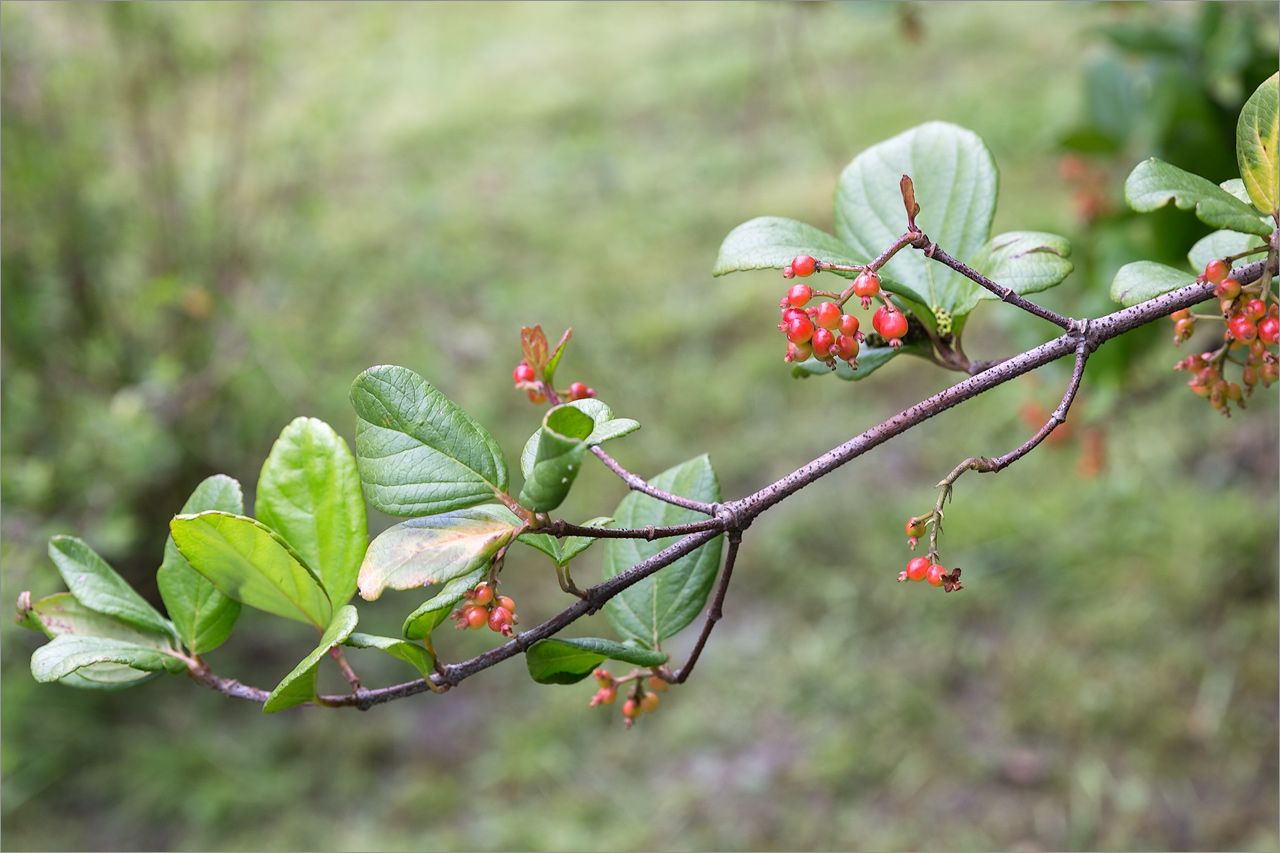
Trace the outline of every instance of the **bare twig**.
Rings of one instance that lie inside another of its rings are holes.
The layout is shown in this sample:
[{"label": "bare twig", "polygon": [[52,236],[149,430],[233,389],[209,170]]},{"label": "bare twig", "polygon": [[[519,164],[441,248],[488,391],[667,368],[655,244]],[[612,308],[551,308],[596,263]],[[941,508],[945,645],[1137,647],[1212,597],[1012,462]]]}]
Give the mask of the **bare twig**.
[{"label": "bare twig", "polygon": [[691,673],[704,647],[715,624],[723,617],[723,604],[731,578],[736,557],[741,540],[741,531],[735,530],[728,534],[728,549],[724,565],[713,602],[708,611],[702,631],[684,666],[670,679],[676,683],[684,683]]}]

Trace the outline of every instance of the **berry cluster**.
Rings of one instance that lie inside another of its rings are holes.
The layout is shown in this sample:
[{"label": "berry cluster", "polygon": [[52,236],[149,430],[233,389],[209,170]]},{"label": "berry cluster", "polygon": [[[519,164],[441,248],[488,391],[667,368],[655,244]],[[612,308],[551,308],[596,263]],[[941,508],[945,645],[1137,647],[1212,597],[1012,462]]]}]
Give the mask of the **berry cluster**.
[{"label": "berry cluster", "polygon": [[[527,391],[529,399],[533,404],[541,404],[546,402],[546,397],[533,369],[524,359],[513,370],[513,379],[516,387]],[[587,387],[583,382],[573,382],[565,391],[556,393],[562,398],[572,401],[596,397],[595,389]]]},{"label": "berry cluster", "polygon": [[[845,292],[839,294],[816,291],[803,283],[794,284],[779,304],[783,321],[777,327],[787,336],[788,346],[784,360],[788,362],[804,361],[813,355],[835,369],[837,359],[845,361],[857,370],[857,356],[864,337],[857,317],[843,312],[842,307],[853,295],[860,298],[863,309],[869,308],[874,297],[879,297],[884,303],[873,315],[872,327],[896,349],[900,347],[908,327],[907,318],[882,292],[879,278],[873,270],[863,270]],[[796,257],[783,271],[784,278],[807,277],[823,269],[838,268],[805,255]],[[805,307],[817,295],[831,298],[815,306]]]},{"label": "berry cluster", "polygon": [[[1225,260],[1215,259],[1208,263],[1198,280],[1215,284],[1214,294],[1219,300],[1220,316],[1194,314],[1187,308],[1170,315],[1175,327],[1175,346],[1187,340],[1194,334],[1197,320],[1226,323],[1222,344],[1217,350],[1190,356],[1175,365],[1175,370],[1185,370],[1195,375],[1187,384],[1197,395],[1208,400],[1212,407],[1230,417],[1229,403],[1235,401],[1240,408],[1245,408],[1244,398],[1250,395],[1259,381],[1268,387],[1280,377],[1277,355],[1272,349],[1280,340],[1280,308],[1268,283],[1242,287],[1239,281],[1229,276],[1230,268]],[[1225,379],[1228,364],[1242,365],[1240,383]]]},{"label": "berry cluster", "polygon": [[926,581],[932,586],[942,586],[945,592],[952,592],[963,588],[960,582],[961,569],[957,568],[949,572],[942,566],[935,563],[927,557],[916,557],[909,561],[905,570],[899,573],[898,582],[916,581]]},{"label": "berry cluster", "polygon": [[514,634],[511,626],[518,623],[513,600],[504,596],[496,596],[493,586],[487,582],[482,582],[473,589],[468,591],[465,596],[469,603],[452,613],[450,618],[455,619],[457,628],[478,630],[486,625],[493,631],[512,638]]},{"label": "berry cluster", "polygon": [[624,677],[615,679],[606,669],[595,669],[592,674],[600,688],[589,703],[590,707],[614,704],[619,686],[628,681],[635,681],[622,707],[626,728],[630,728],[641,713],[649,713],[656,710],[660,701],[657,694],[668,689],[668,682],[656,676],[649,676],[647,690],[640,679],[643,673],[638,671]]}]

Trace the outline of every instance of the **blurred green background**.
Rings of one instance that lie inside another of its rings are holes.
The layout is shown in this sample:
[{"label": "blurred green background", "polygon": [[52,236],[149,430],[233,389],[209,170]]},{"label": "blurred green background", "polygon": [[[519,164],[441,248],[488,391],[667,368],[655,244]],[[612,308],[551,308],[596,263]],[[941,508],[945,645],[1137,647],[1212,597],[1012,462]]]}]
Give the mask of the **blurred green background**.
[{"label": "blurred green background", "polygon": [[[1122,180],[1139,158],[1155,155],[1219,181],[1236,175],[1232,145],[1238,107],[1277,64],[1275,3],[680,4],[3,4],[3,166],[3,601],[62,588],[44,545],[56,532],[81,535],[152,599],[168,520],[203,476],[225,471],[251,490],[274,437],[294,415],[320,416],[352,440],[349,382],[370,364],[403,363],[427,377],[489,428],[513,460],[540,416],[510,384],[522,324],[575,332],[560,377],[585,382],[644,429],[611,448],[621,463],[645,475],[708,451],[728,498],[752,491],[957,378],[904,358],[862,383],[790,379],[774,324],[783,281],[775,272],[710,277],[719,242],[739,222],[772,213],[831,228],[831,197],[840,169],[863,148],[929,119],[953,120],[982,134],[1002,171],[995,230],[1052,230],[1073,239],[1077,272],[1041,301],[1073,315],[1106,313],[1113,270],[1138,257],[1178,264],[1203,229],[1187,212],[1125,213]],[[1278,849],[1277,393],[1259,392],[1228,422],[1187,391],[1166,323],[1110,344],[1093,359],[1067,435],[997,476],[962,478],[941,544],[945,562],[964,567],[965,592],[951,596],[894,582],[909,556],[902,522],[933,506],[933,484],[967,455],[1004,453],[1029,436],[1034,409],[1054,407],[1069,368],[1060,363],[950,412],[833,474],[760,519],[747,534],[725,613],[694,677],[627,733],[615,708],[587,709],[593,687],[536,687],[516,660],[440,696],[423,695],[363,713],[306,708],[273,716],[173,677],[111,695],[34,684],[27,666],[41,638],[3,619],[3,849]],[[231,642],[208,657],[218,673],[269,689],[315,642],[305,629],[246,609]],[[966,332],[971,357],[996,358],[1049,339],[1051,326],[987,303]],[[525,548],[509,557],[503,578],[527,626],[565,606],[547,559]],[[625,488],[601,466],[585,471],[561,514],[574,521],[610,512]],[[391,635],[423,596],[401,592],[361,606],[361,630]],[[406,680],[413,672],[370,651],[351,658],[369,685]],[[455,661],[492,645],[489,632],[441,632],[440,649]],[[577,562],[579,580],[599,576],[599,552]],[[601,618],[573,632],[609,634]]]}]

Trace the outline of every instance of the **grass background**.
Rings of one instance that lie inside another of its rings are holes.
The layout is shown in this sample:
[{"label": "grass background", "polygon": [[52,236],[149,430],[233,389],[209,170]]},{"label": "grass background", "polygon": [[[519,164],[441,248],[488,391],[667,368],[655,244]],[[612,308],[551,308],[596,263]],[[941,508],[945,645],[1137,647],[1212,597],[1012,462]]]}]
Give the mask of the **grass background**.
[{"label": "grass background", "polygon": [[[863,383],[790,379],[774,326],[782,281],[775,272],[709,276],[721,239],[754,215],[791,216],[830,230],[834,181],[857,151],[926,120],[952,120],[983,135],[1002,172],[995,231],[1035,228],[1071,236],[1079,271],[1041,301],[1076,314],[1107,312],[1110,270],[1136,256],[1176,261],[1199,232],[1188,214],[1126,217],[1119,187],[1136,160],[1208,137],[1229,139],[1254,70],[1220,58],[1275,51],[1273,4],[840,4],[6,4],[3,6],[3,600],[61,588],[43,549],[52,533],[80,534],[152,598],[168,519],[204,475],[231,473],[251,492],[271,441],[294,415],[319,416],[353,438],[347,391],[356,373],[377,362],[410,365],[486,424],[512,460],[540,416],[509,384],[522,324],[575,330],[560,376],[584,381],[643,429],[612,448],[621,463],[646,475],[708,451],[728,497],[746,494],[956,379],[904,358]],[[694,678],[627,733],[616,710],[587,709],[592,688],[534,686],[519,661],[485,672],[444,697],[421,696],[361,714],[304,709],[270,716],[174,677],[114,695],[35,685],[27,666],[40,637],[3,624],[3,849],[1273,849],[1277,848],[1277,417],[1274,391],[1257,394],[1228,422],[1186,391],[1164,325],[1099,351],[1071,419],[1072,433],[996,477],[963,477],[941,542],[944,560],[964,568],[966,591],[948,597],[893,582],[908,557],[902,521],[933,506],[933,484],[965,456],[1002,454],[1025,439],[1024,404],[1054,405],[1069,372],[1059,364],[954,409],[809,488],[752,526],[721,621]],[[1106,216],[1083,216],[1078,186],[1059,174],[1064,138],[1082,123],[1106,124],[1097,79],[1108,61],[1148,76],[1121,143],[1087,155]],[[231,642],[208,657],[217,672],[269,688],[311,648],[306,631],[247,609]],[[1179,47],[1124,55],[1103,28],[1143,24],[1191,34],[1221,13],[1223,44],[1179,73],[1214,96],[1195,109],[1166,97]],[[971,357],[996,357],[1048,339],[1051,328],[998,305],[981,306],[965,335]],[[546,559],[528,549],[509,558],[503,584],[531,625],[564,606]],[[600,466],[586,470],[560,513],[572,520],[608,513],[626,490]],[[422,597],[402,592],[361,606],[361,630],[391,635]],[[454,661],[488,648],[490,635],[442,633],[439,648]],[[353,658],[367,684],[410,677],[396,660]],[[1209,159],[1178,164],[1224,181]],[[579,579],[599,571],[598,552],[579,560]]]}]

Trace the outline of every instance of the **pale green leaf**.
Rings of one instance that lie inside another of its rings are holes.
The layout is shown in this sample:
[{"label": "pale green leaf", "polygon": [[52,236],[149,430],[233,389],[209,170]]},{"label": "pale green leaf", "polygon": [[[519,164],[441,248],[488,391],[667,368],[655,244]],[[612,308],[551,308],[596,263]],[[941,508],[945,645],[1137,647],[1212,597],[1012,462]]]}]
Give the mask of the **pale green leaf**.
[{"label": "pale green leaf", "polygon": [[[823,261],[845,265],[861,265],[873,259],[878,252],[869,255],[856,253],[840,239],[812,226],[792,219],[767,216],[753,219],[734,228],[722,242],[713,272],[716,277],[738,271],[761,269],[784,269],[799,255],[808,255]],[[836,273],[849,278],[851,273]],[[899,211],[903,207],[899,199]]]},{"label": "pale green leaf", "polygon": [[1127,264],[1117,271],[1111,289],[1111,298],[1127,307],[1138,304],[1177,289],[1194,283],[1197,278],[1195,274],[1150,261],[1140,261]]},{"label": "pale green leaf", "polygon": [[1193,174],[1156,158],[1151,158],[1137,165],[1125,182],[1125,198],[1131,207],[1141,212],[1148,212],[1158,209],[1172,200],[1179,209],[1194,209],[1197,217],[1210,226],[1265,236],[1269,236],[1271,229],[1259,219],[1257,211],[1218,186],[1198,175]]},{"label": "pale green leaf", "polygon": [[407,640],[366,634],[357,632],[351,634],[343,644],[355,648],[374,648],[379,649],[412,665],[421,673],[424,678],[429,678],[434,670],[434,658],[428,650]]},{"label": "pale green leaf", "polygon": [[321,638],[319,645],[288,675],[277,685],[264,704],[263,713],[272,713],[312,701],[316,696],[317,670],[322,659],[336,646],[344,642],[352,633],[358,622],[358,615],[354,606],[344,605],[337,610]]},{"label": "pale green leaf", "polygon": [[[1070,241],[1061,236],[1043,232],[1015,231],[998,235],[987,242],[968,263],[971,267],[988,278],[1020,295],[1041,291],[1057,285],[1069,275],[1074,265],[1067,259],[1071,251]],[[997,295],[984,288],[980,288],[955,308],[953,314],[967,314],[983,299],[999,299]]]},{"label": "pale green leaf", "polygon": [[1194,244],[1188,255],[1193,269],[1202,271],[1211,260],[1220,259],[1235,255],[1257,246],[1266,244],[1258,236],[1227,230],[1220,230],[1205,236]]},{"label": "pale green leaf", "polygon": [[1276,148],[1280,138],[1280,73],[1272,75],[1256,90],[1243,107],[1238,120],[1236,138],[1237,158],[1242,180],[1252,202],[1260,211],[1274,216],[1280,212],[1280,192],[1277,187],[1280,176],[1280,151]]},{"label": "pale green leaf", "polygon": [[[84,667],[102,664],[123,665],[141,673],[184,670],[186,666],[181,660],[152,646],[143,646],[112,638],[65,634],[56,637],[33,653],[31,663],[32,676],[39,682],[58,681]],[[128,683],[122,676],[116,683]],[[99,678],[109,678],[99,671]],[[117,670],[106,670],[126,676]]]},{"label": "pale green leaf", "polygon": [[318,576],[332,603],[345,604],[356,591],[357,577],[368,542],[366,512],[357,465],[345,441],[328,424],[313,418],[297,418],[283,430],[261,470],[254,510],[258,520],[279,534]]}]

